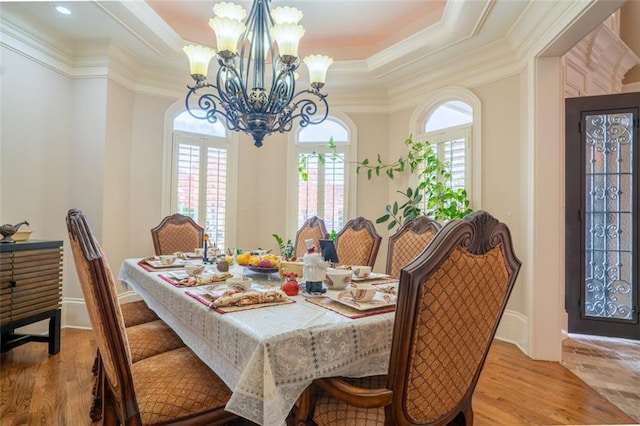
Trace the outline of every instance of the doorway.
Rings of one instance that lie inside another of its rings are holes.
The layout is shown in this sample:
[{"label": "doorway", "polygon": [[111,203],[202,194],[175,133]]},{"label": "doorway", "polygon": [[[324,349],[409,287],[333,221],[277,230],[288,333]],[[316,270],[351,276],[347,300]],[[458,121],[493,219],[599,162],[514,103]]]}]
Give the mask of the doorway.
[{"label": "doorway", "polygon": [[566,166],[565,305],[569,320],[569,332],[614,337],[640,339],[640,277],[639,254],[640,215],[640,92],[566,99]]}]

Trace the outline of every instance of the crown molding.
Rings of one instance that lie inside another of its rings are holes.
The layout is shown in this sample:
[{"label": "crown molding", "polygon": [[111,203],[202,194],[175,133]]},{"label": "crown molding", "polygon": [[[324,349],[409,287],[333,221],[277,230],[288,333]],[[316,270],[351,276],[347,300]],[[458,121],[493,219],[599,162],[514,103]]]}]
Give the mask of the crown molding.
[{"label": "crown molding", "polygon": [[479,33],[495,4],[495,0],[480,0],[471,2],[453,1],[447,1],[441,21],[437,23],[366,59],[367,68],[377,79],[390,74],[410,64],[423,60],[473,37]]},{"label": "crown molding", "polygon": [[129,33],[146,46],[156,55],[162,58],[167,57],[176,57],[176,52],[180,52],[184,42],[180,36],[144,1],[101,1],[94,4],[112,19],[118,23]]},{"label": "crown molding", "polygon": [[13,19],[10,22],[4,15],[0,15],[0,45],[22,56],[63,75],[69,77],[73,77],[74,69],[74,61],[72,53],[54,46],[33,35],[15,23],[20,22]]}]

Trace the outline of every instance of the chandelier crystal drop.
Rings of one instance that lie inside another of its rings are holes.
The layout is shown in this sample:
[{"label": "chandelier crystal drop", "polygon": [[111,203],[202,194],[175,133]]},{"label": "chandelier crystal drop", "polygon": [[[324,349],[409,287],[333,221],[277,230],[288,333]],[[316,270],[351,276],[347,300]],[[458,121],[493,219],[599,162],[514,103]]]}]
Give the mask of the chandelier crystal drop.
[{"label": "chandelier crystal drop", "polygon": [[[302,127],[323,122],[328,115],[329,109],[325,94],[319,92],[324,86],[327,70],[333,61],[328,56],[312,55],[305,57],[303,61],[309,68],[310,88],[296,92],[295,86],[300,60],[298,56],[298,45],[305,31],[300,22],[302,14],[298,9],[286,6],[276,8],[270,13],[269,0],[254,0],[249,14],[239,5],[226,2],[217,3],[213,8],[214,16],[208,23],[216,35],[217,52],[207,47],[193,45],[185,46],[183,50],[189,58],[191,75],[196,84],[189,86],[185,101],[186,109],[193,117],[215,123],[221,116],[230,130],[245,132],[253,137],[255,146],[262,146],[264,137],[275,132],[283,133],[291,130],[296,119]],[[213,56],[217,56],[219,66],[214,84],[207,82],[208,66]]]}]

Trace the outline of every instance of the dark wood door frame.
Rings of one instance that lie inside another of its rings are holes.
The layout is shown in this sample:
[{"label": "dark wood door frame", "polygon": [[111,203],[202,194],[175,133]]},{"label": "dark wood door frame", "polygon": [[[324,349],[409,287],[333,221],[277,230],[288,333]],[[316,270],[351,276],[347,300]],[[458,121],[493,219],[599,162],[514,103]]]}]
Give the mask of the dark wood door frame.
[{"label": "dark wood door frame", "polygon": [[[640,339],[640,268],[639,264],[640,234],[640,93],[631,93],[566,99],[566,119],[565,160],[566,164],[565,189],[566,202],[565,207],[565,306],[569,319],[569,332]],[[630,307],[632,312],[629,319],[598,317],[585,314],[586,252],[586,242],[587,212],[585,204],[586,196],[586,145],[584,141],[587,116],[614,114],[617,113],[631,113],[633,117],[632,127],[632,198],[631,207],[632,211],[630,225],[632,234],[631,263],[632,278],[631,285],[632,292]]]}]

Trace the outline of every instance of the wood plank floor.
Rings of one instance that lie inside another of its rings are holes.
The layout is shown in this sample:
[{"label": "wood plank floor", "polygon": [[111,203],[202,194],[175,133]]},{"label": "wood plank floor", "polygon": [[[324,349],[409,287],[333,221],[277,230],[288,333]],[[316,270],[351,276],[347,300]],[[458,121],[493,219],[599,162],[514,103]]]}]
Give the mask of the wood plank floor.
[{"label": "wood plank floor", "polygon": [[[474,396],[475,425],[528,425],[635,424],[634,420],[597,393],[559,363],[532,361],[513,345],[496,341],[490,352]],[[29,343],[0,355],[0,426],[24,425],[92,425],[88,416],[93,380],[91,369],[95,352],[95,343],[90,331],[64,329],[62,333],[61,352],[54,356],[48,356],[46,343]]]}]

